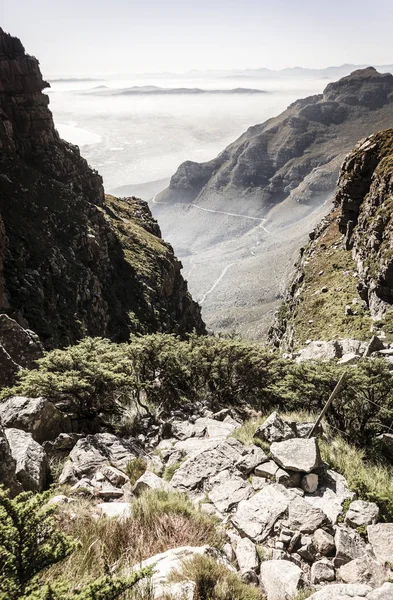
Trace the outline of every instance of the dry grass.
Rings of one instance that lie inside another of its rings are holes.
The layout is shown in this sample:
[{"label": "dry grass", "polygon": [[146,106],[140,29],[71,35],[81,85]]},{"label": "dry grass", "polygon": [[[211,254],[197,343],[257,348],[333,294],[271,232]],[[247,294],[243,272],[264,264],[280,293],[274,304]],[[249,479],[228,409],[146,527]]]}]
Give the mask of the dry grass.
[{"label": "dry grass", "polygon": [[229,436],[236,439],[245,445],[249,445],[257,442],[257,440],[254,440],[253,437],[258,427],[264,423],[267,417],[268,416],[261,416],[249,419],[244,422],[241,427],[236,430]]},{"label": "dry grass", "polygon": [[219,547],[223,544],[222,536],[218,531],[218,522],[213,518],[199,512],[185,495],[173,492],[148,491],[132,502],[132,516],[123,520],[97,517],[92,510],[92,503],[86,500],[79,500],[60,508],[58,514],[59,524],[64,532],[79,541],[80,546],[70,557],[57,566],[51,568],[47,575],[50,582],[59,578],[81,584],[86,583],[101,575],[105,567],[109,567],[112,572],[119,574],[125,569],[134,565],[145,559],[169,549],[185,545],[199,546],[207,544]]},{"label": "dry grass", "polygon": [[139,457],[129,461],[126,467],[126,473],[130,480],[131,485],[134,485],[139,478],[144,474],[147,468],[147,463],[143,458]]}]

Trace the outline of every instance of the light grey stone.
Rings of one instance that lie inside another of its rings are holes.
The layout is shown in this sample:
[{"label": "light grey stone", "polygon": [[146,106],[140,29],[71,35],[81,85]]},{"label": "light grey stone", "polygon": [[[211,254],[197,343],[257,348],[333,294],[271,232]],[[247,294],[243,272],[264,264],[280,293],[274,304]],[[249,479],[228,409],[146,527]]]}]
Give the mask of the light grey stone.
[{"label": "light grey stone", "polygon": [[252,476],[251,483],[252,486],[255,491],[258,491],[265,487],[267,483],[267,479],[264,477]]},{"label": "light grey stone", "polygon": [[311,570],[311,582],[313,585],[328,582],[334,581],[335,577],[335,570],[333,566],[330,562],[325,559],[312,563]]},{"label": "light grey stone", "polygon": [[304,476],[301,481],[301,486],[304,491],[311,494],[316,492],[318,488],[319,479],[318,475],[314,473],[311,473]]},{"label": "light grey stone", "polygon": [[335,534],[336,555],[334,559],[334,565],[336,568],[340,567],[353,560],[361,557],[365,555],[367,551],[366,544],[360,536],[357,531],[347,527],[338,527]]},{"label": "light grey stone", "polygon": [[332,584],[324,587],[320,590],[310,596],[308,600],[363,600],[368,597],[367,594],[373,590],[370,586],[363,584]]},{"label": "light grey stone", "polygon": [[341,475],[329,469],[320,482],[320,486],[314,494],[305,496],[306,500],[315,507],[320,508],[328,517],[333,524],[337,522],[338,518],[342,513],[343,502],[348,499],[352,500],[355,494],[349,490],[345,478]]},{"label": "light grey stone", "polygon": [[320,509],[309,504],[305,498],[297,497],[289,503],[288,514],[288,523],[290,527],[303,533],[312,533],[321,528],[327,521],[326,514]]},{"label": "light grey stone", "polygon": [[241,573],[242,574],[252,571],[256,572],[258,570],[259,564],[258,556],[255,544],[248,538],[242,538],[237,544],[235,550],[236,559]]},{"label": "light grey stone", "polygon": [[372,549],[378,561],[385,563],[385,562],[393,564],[393,523],[378,523],[380,524],[369,525],[367,528],[368,539],[372,547]]},{"label": "light grey stone", "polygon": [[10,446],[4,430],[0,423],[0,481],[10,492],[13,496],[23,491],[22,487],[16,476],[16,460],[12,455]]},{"label": "light grey stone", "polygon": [[210,500],[220,512],[229,512],[241,501],[250,498],[254,493],[252,486],[246,481],[238,477],[232,477],[224,482],[214,486],[208,493],[208,496]]},{"label": "light grey stone", "polygon": [[247,475],[253,471],[257,467],[263,463],[265,463],[269,460],[263,449],[255,445],[251,445],[246,448],[246,451],[239,461],[235,465],[238,470],[243,473]]},{"label": "light grey stone", "polygon": [[204,431],[204,436],[208,438],[219,439],[225,439],[236,429],[240,427],[240,424],[234,421],[218,421],[214,419],[210,418],[201,417],[196,420],[194,426],[196,436],[200,435],[200,432]]},{"label": "light grey stone", "polygon": [[286,560],[271,560],[269,561],[263,561],[261,565],[260,576],[261,585],[265,592],[268,600],[291,600],[295,598],[298,592],[302,576],[302,570],[297,566],[291,562]]},{"label": "light grey stone", "polygon": [[187,421],[173,421],[171,424],[172,434],[174,438],[181,440],[185,440],[195,436],[195,429],[194,424]]},{"label": "light grey stone", "polygon": [[267,418],[263,424],[258,427],[253,437],[270,443],[275,442],[280,442],[295,437],[295,433],[287,423],[281,419],[277,412],[274,412]]},{"label": "light grey stone", "polygon": [[377,505],[372,502],[368,502],[360,500],[356,500],[350,504],[349,508],[346,514],[345,519],[346,524],[355,527],[371,525],[377,523],[379,516],[379,509]]},{"label": "light grey stone", "polygon": [[335,548],[334,537],[323,529],[317,529],[314,533],[313,537],[313,541],[315,546],[320,554],[326,556],[334,552]]},{"label": "light grey stone", "polygon": [[21,430],[12,428],[6,428],[5,432],[13,458],[16,462],[16,470],[15,472],[17,479],[22,486],[24,491],[40,492],[45,488],[48,472],[48,466],[47,457],[42,447],[33,438],[31,434]]},{"label": "light grey stone", "polygon": [[139,479],[135,482],[133,489],[134,495],[139,496],[143,492],[147,490],[156,490],[169,491],[173,489],[170,484],[153,473],[149,471],[145,471]]},{"label": "light grey stone", "polygon": [[97,504],[97,507],[104,516],[111,518],[121,519],[125,519],[131,516],[131,505],[127,502],[105,502]]},{"label": "light grey stone", "polygon": [[66,416],[57,409],[55,405],[43,397],[33,398],[18,396],[14,396],[0,403],[0,421],[5,428],[13,428],[20,429],[31,434],[34,440],[41,444],[43,442],[47,440],[53,440],[62,432],[67,431],[70,424]]},{"label": "light grey stone", "polygon": [[388,576],[386,569],[370,556],[366,555],[356,559],[355,559],[344,565],[338,570],[339,579],[346,583],[363,583],[371,585],[373,587],[377,587],[382,585]]},{"label": "light grey stone", "polygon": [[272,456],[276,463],[285,470],[296,471],[307,473],[311,472],[319,466],[321,462],[319,450],[316,438],[306,439],[296,438],[280,442],[276,442],[271,445],[270,450]]},{"label": "light grey stone", "polygon": [[387,582],[385,582],[381,587],[375,590],[374,590],[367,595],[367,600],[391,600],[393,597],[393,583]]},{"label": "light grey stone", "polygon": [[126,483],[129,479],[123,472],[116,468],[112,466],[105,465],[100,469],[103,475],[110,483],[116,487],[120,487]]},{"label": "light grey stone", "polygon": [[270,460],[256,467],[254,472],[256,476],[264,478],[273,479],[274,479],[277,472],[279,468],[277,464],[274,461]]}]

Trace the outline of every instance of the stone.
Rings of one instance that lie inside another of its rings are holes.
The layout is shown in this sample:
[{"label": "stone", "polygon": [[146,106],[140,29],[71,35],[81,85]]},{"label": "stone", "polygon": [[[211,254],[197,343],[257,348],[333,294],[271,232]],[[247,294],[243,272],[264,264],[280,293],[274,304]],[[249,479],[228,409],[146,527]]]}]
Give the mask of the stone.
[{"label": "stone", "polygon": [[53,497],[48,501],[49,506],[50,505],[52,504],[57,505],[62,505],[74,502],[75,500],[65,495],[57,495]]},{"label": "stone", "polygon": [[274,461],[270,460],[258,466],[257,466],[254,471],[255,475],[258,477],[271,479],[275,478],[275,476],[279,468],[277,464]]},{"label": "stone", "polygon": [[316,438],[306,439],[295,438],[280,442],[276,442],[272,443],[270,450],[272,457],[279,466],[286,470],[309,473],[320,466],[321,460]]},{"label": "stone", "polygon": [[101,469],[102,474],[112,485],[116,487],[120,487],[124,485],[129,479],[123,472],[116,468],[112,466],[105,465]]},{"label": "stone", "polygon": [[14,428],[23,430],[31,434],[34,440],[41,444],[43,442],[47,440],[53,440],[62,432],[66,431],[70,424],[66,416],[57,409],[54,404],[42,397],[34,398],[15,396],[9,398],[0,404],[0,421],[5,428]]},{"label": "stone", "polygon": [[[28,329],[24,329],[19,323],[3,312],[0,316],[0,387],[11,386],[15,381],[15,376],[21,368],[26,368],[30,369],[34,367],[37,360],[43,356],[43,347],[37,335]],[[0,231],[2,239],[4,236],[4,230]],[[13,425],[7,425],[7,427],[13,427]],[[0,289],[0,294],[4,290]],[[1,221],[1,230],[3,226]]]},{"label": "stone", "polygon": [[244,455],[239,460],[235,465],[238,470],[246,475],[252,472],[255,468],[269,460],[263,449],[255,445],[248,446]]},{"label": "stone", "polygon": [[357,500],[351,503],[345,517],[345,523],[355,528],[370,525],[377,523],[379,516],[379,509],[377,505],[372,502],[368,502],[360,500]]},{"label": "stone", "polygon": [[313,533],[327,523],[327,516],[322,510],[309,504],[306,499],[297,496],[294,500],[290,501],[288,511],[288,523],[291,528],[299,531],[302,533]]},{"label": "stone", "polygon": [[364,352],[364,357],[368,357],[374,353],[384,349],[386,347],[383,343],[378,337],[374,335],[371,339],[366,348]]},{"label": "stone", "polygon": [[375,438],[380,441],[384,449],[390,458],[391,459],[393,459],[393,434],[391,433],[384,433],[380,435]]},{"label": "stone", "polygon": [[325,556],[331,555],[335,550],[335,545],[333,536],[324,530],[322,529],[317,529],[314,533],[313,538],[313,542],[319,553]]},{"label": "stone", "polygon": [[362,584],[333,584],[324,587],[320,590],[308,597],[308,600],[361,600],[368,599],[368,594],[373,590],[370,586]]},{"label": "stone", "polygon": [[103,515],[110,518],[125,519],[131,516],[131,505],[127,502],[105,502],[97,504],[97,508],[100,510]]},{"label": "stone", "polygon": [[313,585],[328,582],[335,581],[335,570],[333,566],[330,562],[325,559],[312,563],[311,570],[311,582]]},{"label": "stone", "polygon": [[243,453],[243,448],[242,444],[233,438],[221,441],[216,445],[212,447],[208,447],[200,452],[192,455],[177,469],[171,481],[172,486],[181,491],[188,491],[202,488],[206,480],[211,477],[224,470],[232,468],[239,460]]},{"label": "stone", "polygon": [[4,430],[10,447],[12,456],[16,462],[16,477],[22,486],[24,491],[40,492],[44,490],[46,484],[48,473],[48,464],[46,455],[42,447],[33,438],[30,434],[18,429],[10,428]]},{"label": "stone", "polygon": [[286,560],[270,560],[261,562],[260,579],[261,585],[266,594],[268,600],[293,600],[296,596],[300,586],[302,575],[302,570],[297,566],[291,562]]},{"label": "stone", "polygon": [[223,513],[232,511],[234,507],[238,505],[240,501],[250,498],[254,493],[252,486],[246,481],[238,477],[230,477],[225,481],[217,485],[212,484],[211,479],[208,484],[214,486],[208,493],[209,500],[213,503],[219,512]]},{"label": "stone", "polygon": [[275,481],[285,487],[290,488],[298,488],[300,485],[300,481],[301,477],[300,473],[294,472],[288,472],[280,468],[279,468],[275,475]]},{"label": "stone", "polygon": [[142,475],[136,482],[133,488],[133,491],[136,496],[138,496],[143,492],[147,490],[156,490],[169,491],[173,489],[170,484],[153,473],[149,471],[145,471]]},{"label": "stone", "polygon": [[251,484],[254,490],[257,491],[261,490],[267,483],[268,482],[266,478],[262,477],[254,476],[252,476],[251,480]]},{"label": "stone", "polygon": [[385,582],[381,587],[375,590],[374,590],[367,595],[367,600],[391,600],[393,597],[393,583],[387,582]]},{"label": "stone", "polygon": [[203,431],[204,436],[208,438],[217,439],[225,439],[236,429],[240,427],[240,424],[234,421],[218,421],[211,418],[201,417],[196,420],[194,425],[195,435],[198,437]]},{"label": "stone", "polygon": [[248,500],[244,500],[239,503],[237,510],[232,519],[232,523],[239,532],[257,542],[264,541],[269,535],[276,521],[288,508],[289,500],[284,487],[277,484],[272,484],[267,486]]},{"label": "stone", "polygon": [[310,563],[314,562],[316,558],[317,552],[312,539],[310,536],[306,536],[302,535],[300,541],[300,546],[297,550],[297,553],[301,558]]},{"label": "stone", "polygon": [[338,358],[341,354],[341,349],[338,340],[330,341],[318,341],[312,341],[304,348],[300,350],[295,362],[299,363],[310,360],[317,360],[326,362]]},{"label": "stone", "polygon": [[352,352],[345,354],[338,360],[338,364],[342,365],[346,365],[353,364],[359,361],[360,360],[360,356],[359,355]]},{"label": "stone", "polygon": [[336,554],[334,560],[334,565],[336,568],[340,567],[353,560],[361,557],[365,555],[367,550],[365,543],[357,531],[346,527],[338,527],[335,534],[335,538]]},{"label": "stone", "polygon": [[[258,569],[259,565],[258,555],[255,544],[248,538],[242,538],[237,544],[235,550],[235,554],[239,569],[242,575],[252,572],[256,573]],[[253,580],[252,576],[250,579]]]},{"label": "stone", "polygon": [[318,487],[319,479],[318,475],[314,473],[312,473],[305,475],[301,480],[301,487],[306,493],[310,493],[311,494],[317,491]]},{"label": "stone", "polygon": [[295,433],[287,423],[281,419],[277,412],[274,412],[267,418],[263,424],[259,426],[255,432],[254,437],[270,443],[275,442],[280,442],[295,437]]},{"label": "stone", "polygon": [[382,585],[388,576],[387,570],[370,556],[365,555],[351,561],[339,568],[338,573],[340,579],[345,583],[363,583],[371,585],[373,587],[377,587]]},{"label": "stone", "polygon": [[389,563],[393,564],[393,523],[378,523],[380,524],[369,525],[367,528],[368,539],[377,560],[383,563]]},{"label": "stone", "polygon": [[187,421],[172,421],[171,426],[172,436],[179,440],[185,440],[195,436],[195,428],[193,424]]},{"label": "stone", "polygon": [[345,478],[341,475],[333,471],[329,470],[320,478],[320,485],[318,489],[314,494],[305,496],[305,500],[313,506],[321,509],[328,517],[334,525],[343,511],[343,505],[346,500],[352,500],[355,494],[349,490]]},{"label": "stone", "polygon": [[22,487],[16,476],[16,461],[11,452],[11,448],[4,430],[0,423],[0,481],[10,493],[13,496],[23,491]]}]

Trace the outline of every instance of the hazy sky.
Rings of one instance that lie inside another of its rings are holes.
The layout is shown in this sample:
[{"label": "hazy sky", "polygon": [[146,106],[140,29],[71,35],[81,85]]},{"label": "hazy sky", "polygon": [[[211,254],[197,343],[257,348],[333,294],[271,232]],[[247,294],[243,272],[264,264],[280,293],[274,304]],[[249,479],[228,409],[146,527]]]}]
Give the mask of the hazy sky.
[{"label": "hazy sky", "polygon": [[11,2],[0,0],[0,25],[7,31],[21,38],[28,52],[39,57],[44,75],[63,74],[75,75],[112,72],[133,72],[184,71],[192,68],[205,69],[255,68],[260,67],[280,68],[291,66],[319,67],[346,63],[393,64],[393,0],[266,0],[15,0]]}]

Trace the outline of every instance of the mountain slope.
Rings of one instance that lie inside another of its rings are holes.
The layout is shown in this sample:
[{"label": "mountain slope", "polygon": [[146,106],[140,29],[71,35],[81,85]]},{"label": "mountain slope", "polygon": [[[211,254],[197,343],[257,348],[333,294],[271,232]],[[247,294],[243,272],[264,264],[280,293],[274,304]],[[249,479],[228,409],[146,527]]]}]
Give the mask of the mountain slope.
[{"label": "mountain slope", "polygon": [[[212,161],[200,164],[191,162],[183,163],[172,178],[169,187],[155,198],[151,209],[158,218],[164,233],[184,261],[190,288],[197,299],[203,301],[204,316],[208,324],[216,329],[237,329],[249,337],[261,337],[265,332],[273,310],[287,282],[292,267],[293,253],[297,252],[306,235],[328,211],[340,165],[345,155],[361,137],[393,125],[393,75],[378,73],[374,68],[366,68],[328,85],[323,94],[297,101],[279,116],[251,128]],[[229,267],[213,291],[208,293],[227,267]]]},{"label": "mountain slope", "polygon": [[390,343],[393,339],[393,128],[372,136],[360,142],[346,158],[342,167],[333,211],[321,222],[308,243],[298,263],[291,286],[277,315],[275,324],[270,334],[276,345],[289,348],[299,348],[309,339],[327,340],[350,337],[367,341],[373,331]]},{"label": "mountain slope", "polygon": [[0,213],[1,217],[0,242],[0,309],[37,333],[47,348],[69,344],[84,335],[107,336],[117,340],[127,340],[130,331],[141,332],[165,331],[183,334],[188,331],[205,331],[198,305],[192,301],[180,272],[181,264],[174,256],[172,248],[161,239],[160,230],[145,203],[134,198],[121,200],[105,196],[101,178],[80,155],[79,149],[60,139],[48,107],[48,97],[41,92],[48,85],[42,78],[37,60],[25,54],[21,41],[0,31]]}]

